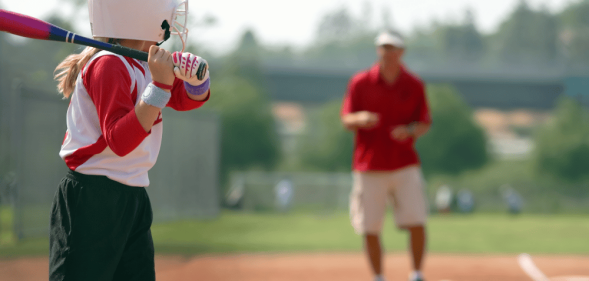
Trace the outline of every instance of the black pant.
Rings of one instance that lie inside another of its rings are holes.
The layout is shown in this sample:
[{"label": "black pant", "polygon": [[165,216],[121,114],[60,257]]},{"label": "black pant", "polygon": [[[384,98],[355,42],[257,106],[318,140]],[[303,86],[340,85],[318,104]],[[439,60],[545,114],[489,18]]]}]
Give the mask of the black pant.
[{"label": "black pant", "polygon": [[104,176],[86,175],[71,171],[62,179],[54,198],[51,212],[50,239],[49,281],[65,281],[82,280],[86,281],[137,280],[155,280],[154,257],[154,249],[150,229],[152,221],[152,210],[145,188],[128,186],[111,180]]}]

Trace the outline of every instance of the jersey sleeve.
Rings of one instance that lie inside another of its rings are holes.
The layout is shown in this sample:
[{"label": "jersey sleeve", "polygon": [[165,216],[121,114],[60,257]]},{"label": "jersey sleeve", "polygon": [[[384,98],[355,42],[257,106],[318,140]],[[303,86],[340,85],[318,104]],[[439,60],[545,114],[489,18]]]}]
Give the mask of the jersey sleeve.
[{"label": "jersey sleeve", "polygon": [[353,113],[359,111],[358,107],[359,107],[357,100],[359,84],[358,79],[354,78],[352,78],[349,83],[348,86],[347,91],[345,95],[342,103],[341,114],[342,117],[350,113]]},{"label": "jersey sleeve", "polygon": [[171,98],[167,105],[167,107],[173,108],[174,110],[181,111],[187,111],[195,109],[201,107],[210,97],[210,88],[206,94],[207,98],[202,101],[197,101],[189,98],[184,85],[184,81],[180,79],[176,78],[175,79],[171,90],[172,94]]},{"label": "jersey sleeve", "polygon": [[423,83],[420,83],[417,88],[418,102],[417,110],[413,119],[414,121],[427,124],[431,124],[432,122],[431,116],[427,99],[427,95]]},{"label": "jersey sleeve", "polygon": [[132,81],[129,72],[124,64],[118,57],[108,55],[97,58],[90,64],[82,77],[84,85],[96,108],[102,133],[105,139],[107,144],[115,154],[122,157],[134,150],[149,134],[142,127],[135,113],[135,102],[133,95],[136,97],[136,87],[134,87],[135,94],[131,92],[131,85]]}]

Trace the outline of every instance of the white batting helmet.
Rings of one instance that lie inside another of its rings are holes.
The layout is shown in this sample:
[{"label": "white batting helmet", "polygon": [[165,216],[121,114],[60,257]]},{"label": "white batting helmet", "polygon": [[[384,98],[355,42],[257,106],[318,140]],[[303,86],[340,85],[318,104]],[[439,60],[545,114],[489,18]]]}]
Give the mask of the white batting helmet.
[{"label": "white batting helmet", "polygon": [[[170,35],[178,35],[181,39],[184,51],[188,30],[186,27],[186,22],[188,15],[188,0],[178,3],[178,0],[88,0],[89,13],[92,32],[93,37],[100,37],[122,39],[131,39],[158,42],[162,42],[168,39]],[[176,22],[177,15],[183,17],[183,23]]]}]

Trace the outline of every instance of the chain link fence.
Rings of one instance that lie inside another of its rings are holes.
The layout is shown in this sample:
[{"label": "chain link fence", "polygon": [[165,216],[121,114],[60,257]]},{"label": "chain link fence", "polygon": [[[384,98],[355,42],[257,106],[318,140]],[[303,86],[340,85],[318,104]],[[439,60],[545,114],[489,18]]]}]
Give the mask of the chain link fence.
[{"label": "chain link fence", "polygon": [[308,211],[320,213],[328,213],[347,210],[352,183],[352,177],[350,173],[316,173],[246,172],[231,174],[230,189],[226,195],[225,202],[229,207],[250,211],[274,212],[279,211]]},{"label": "chain link fence", "polygon": [[[426,181],[426,194],[429,207],[431,213],[444,212],[468,213],[473,212],[498,213],[520,213],[547,214],[565,213],[572,214],[589,214],[589,186],[561,186],[554,188],[559,182],[533,182],[521,180],[513,181],[480,183],[475,187],[462,184],[458,182],[449,181],[442,184],[432,181]],[[224,199],[225,205],[233,209],[254,212],[268,212],[309,211],[318,213],[347,212],[349,207],[349,197],[352,186],[352,173],[298,173],[253,171],[233,173],[230,179],[230,187]]]}]

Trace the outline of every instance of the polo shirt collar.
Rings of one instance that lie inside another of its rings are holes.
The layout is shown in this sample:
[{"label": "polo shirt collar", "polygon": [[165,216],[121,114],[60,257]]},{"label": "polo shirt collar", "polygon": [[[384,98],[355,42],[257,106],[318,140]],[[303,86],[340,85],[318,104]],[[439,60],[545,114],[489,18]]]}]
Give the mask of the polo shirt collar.
[{"label": "polo shirt collar", "polygon": [[398,83],[406,74],[407,72],[405,66],[402,64],[400,67],[400,71],[398,76],[396,80],[393,84],[389,84],[385,82],[380,73],[380,65],[379,63],[375,63],[371,68],[369,71],[369,75],[370,79],[373,83],[381,83],[387,85],[394,85]]}]

